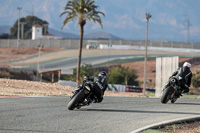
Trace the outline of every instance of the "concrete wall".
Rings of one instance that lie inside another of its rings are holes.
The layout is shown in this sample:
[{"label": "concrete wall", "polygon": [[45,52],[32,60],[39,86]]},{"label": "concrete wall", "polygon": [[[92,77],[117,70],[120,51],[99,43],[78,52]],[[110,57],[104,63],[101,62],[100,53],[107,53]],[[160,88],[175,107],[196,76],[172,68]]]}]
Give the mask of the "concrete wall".
[{"label": "concrete wall", "polygon": [[177,56],[175,57],[166,57],[156,58],[156,94],[155,92],[156,97],[160,97],[162,94],[164,86],[167,84],[169,78],[173,73],[174,72],[177,70],[179,62],[179,57]]},{"label": "concrete wall", "polygon": [[[73,49],[77,49],[79,46],[79,39],[43,39],[39,40],[20,40],[20,44],[19,47],[36,47],[41,44],[42,45],[44,45],[44,47],[60,47]],[[139,41],[121,40],[90,40],[84,39],[83,43],[83,47],[85,48],[87,44],[91,44],[91,42],[96,45],[104,44],[111,45],[126,45],[137,46],[141,47],[145,46],[145,41]],[[188,43],[178,43],[163,41],[149,41],[148,44],[148,46],[157,47],[162,47],[179,48],[183,48],[196,49],[200,49],[200,44]],[[17,47],[17,39],[0,39],[0,47]]]}]

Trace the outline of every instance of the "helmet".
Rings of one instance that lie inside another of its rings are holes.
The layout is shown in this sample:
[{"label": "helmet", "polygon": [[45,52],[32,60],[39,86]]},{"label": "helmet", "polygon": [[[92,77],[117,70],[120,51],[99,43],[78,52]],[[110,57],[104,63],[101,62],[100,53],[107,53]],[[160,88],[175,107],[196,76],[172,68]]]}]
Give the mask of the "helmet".
[{"label": "helmet", "polygon": [[89,77],[88,76],[84,76],[84,79],[85,81],[88,80]]},{"label": "helmet", "polygon": [[100,76],[106,76],[107,78],[107,73],[104,71],[101,72],[97,75]]},{"label": "helmet", "polygon": [[183,67],[189,67],[190,69],[191,65],[189,62],[185,62],[183,65]]}]

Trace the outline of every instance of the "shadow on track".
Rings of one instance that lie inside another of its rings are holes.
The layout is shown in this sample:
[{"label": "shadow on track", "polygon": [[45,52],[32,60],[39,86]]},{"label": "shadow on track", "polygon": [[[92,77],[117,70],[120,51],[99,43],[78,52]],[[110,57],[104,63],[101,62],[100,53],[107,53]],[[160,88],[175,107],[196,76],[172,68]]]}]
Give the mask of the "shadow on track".
[{"label": "shadow on track", "polygon": [[196,105],[200,106],[200,103],[175,103],[173,104],[180,105]]},{"label": "shadow on track", "polygon": [[78,111],[90,111],[105,112],[114,112],[129,113],[142,113],[157,114],[183,114],[196,115],[200,115],[200,113],[185,112],[172,112],[168,111],[170,112],[164,111],[150,111],[136,110],[123,110],[109,109],[82,109]]}]

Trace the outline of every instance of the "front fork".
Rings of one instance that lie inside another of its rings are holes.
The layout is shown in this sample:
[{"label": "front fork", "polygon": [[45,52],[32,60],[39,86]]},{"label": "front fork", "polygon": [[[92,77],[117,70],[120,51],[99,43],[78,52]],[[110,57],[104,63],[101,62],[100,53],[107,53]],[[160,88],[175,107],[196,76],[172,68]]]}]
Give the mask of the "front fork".
[{"label": "front fork", "polygon": [[171,100],[179,98],[181,96],[182,96],[180,91],[179,88],[176,88],[174,92],[171,97]]},{"label": "front fork", "polygon": [[87,95],[84,99],[81,100],[83,101],[78,104],[79,107],[84,106],[88,105],[87,106],[93,101],[90,99],[90,98],[92,94],[91,92],[90,94],[90,91],[86,89],[81,90],[79,91],[83,91],[84,94]]}]

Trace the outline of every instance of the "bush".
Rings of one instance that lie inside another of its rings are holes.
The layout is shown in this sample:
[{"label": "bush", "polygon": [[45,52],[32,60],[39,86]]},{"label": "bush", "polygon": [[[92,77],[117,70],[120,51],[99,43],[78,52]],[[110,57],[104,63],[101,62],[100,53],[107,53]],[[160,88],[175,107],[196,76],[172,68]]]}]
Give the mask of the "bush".
[{"label": "bush", "polygon": [[[93,71],[95,70],[91,67],[93,66],[89,64],[85,64],[81,66],[80,71],[80,82],[83,82],[84,76],[90,76],[95,75],[99,72]],[[73,75],[68,75],[64,76],[64,78],[65,80],[76,81],[77,69],[74,69],[73,71]]]},{"label": "bush", "polygon": [[136,80],[138,76],[130,69],[127,67],[114,67],[112,68],[111,68],[108,74],[108,83],[113,84],[131,85],[135,85],[138,86],[139,84],[138,80],[137,82]]},{"label": "bush", "polygon": [[[130,85],[134,85],[138,86],[139,84],[138,80],[137,82],[136,80],[138,76],[130,69],[126,67],[114,67],[110,69],[108,73],[108,83],[111,84],[115,84]],[[81,66],[80,73],[80,81],[83,82],[84,76],[89,76],[98,75],[99,71],[95,71],[92,67],[93,66],[89,64],[85,64]],[[76,81],[76,77],[77,71],[78,70],[74,69],[73,75],[67,75],[63,77],[64,79],[65,80]]]},{"label": "bush", "polygon": [[197,88],[200,87],[200,71],[197,71],[196,74],[194,74],[193,73],[192,82],[193,87]]},{"label": "bush", "polygon": [[0,35],[0,39],[9,39],[10,35],[6,33],[4,33]]}]

